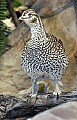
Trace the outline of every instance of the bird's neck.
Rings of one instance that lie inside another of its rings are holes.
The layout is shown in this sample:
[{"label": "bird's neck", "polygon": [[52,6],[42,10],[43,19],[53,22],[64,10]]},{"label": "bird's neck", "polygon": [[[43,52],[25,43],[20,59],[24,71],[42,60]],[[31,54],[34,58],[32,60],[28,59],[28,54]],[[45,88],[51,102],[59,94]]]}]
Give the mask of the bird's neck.
[{"label": "bird's neck", "polygon": [[43,25],[37,25],[39,26],[35,26],[31,28],[31,38],[33,41],[38,40],[40,41],[41,40],[45,39],[46,35],[46,33],[44,29]]}]

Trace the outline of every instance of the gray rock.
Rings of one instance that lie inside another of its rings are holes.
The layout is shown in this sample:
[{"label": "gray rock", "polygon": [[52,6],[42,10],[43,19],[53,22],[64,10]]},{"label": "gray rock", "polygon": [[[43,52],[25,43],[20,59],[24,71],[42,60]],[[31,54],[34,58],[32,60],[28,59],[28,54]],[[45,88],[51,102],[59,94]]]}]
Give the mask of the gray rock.
[{"label": "gray rock", "polygon": [[52,109],[51,109],[39,114],[32,118],[26,120],[41,120],[39,119],[44,120],[77,120],[77,102],[69,102],[67,103],[66,103]]}]

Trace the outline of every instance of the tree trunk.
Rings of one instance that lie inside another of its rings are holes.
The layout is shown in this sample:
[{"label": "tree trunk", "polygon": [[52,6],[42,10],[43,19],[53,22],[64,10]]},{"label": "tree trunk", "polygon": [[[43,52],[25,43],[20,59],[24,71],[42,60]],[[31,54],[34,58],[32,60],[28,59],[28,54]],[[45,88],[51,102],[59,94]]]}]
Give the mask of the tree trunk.
[{"label": "tree trunk", "polygon": [[16,27],[19,25],[19,21],[17,20],[17,16],[14,10],[13,1],[14,0],[7,0],[8,2],[8,9],[12,17],[12,19]]}]

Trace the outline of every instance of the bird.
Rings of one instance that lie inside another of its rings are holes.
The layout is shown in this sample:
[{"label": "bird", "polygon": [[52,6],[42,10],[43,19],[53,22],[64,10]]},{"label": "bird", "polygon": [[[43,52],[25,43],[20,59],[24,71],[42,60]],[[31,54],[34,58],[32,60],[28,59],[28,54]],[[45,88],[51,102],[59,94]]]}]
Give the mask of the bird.
[{"label": "bird", "polygon": [[38,94],[38,90],[39,88],[37,84],[37,82],[45,80],[49,80],[53,81],[54,85],[53,95],[61,94],[60,85],[63,85],[60,80],[61,80],[66,71],[66,69],[68,66],[69,61],[67,55],[67,54],[63,45],[63,42],[52,34],[51,33],[47,33],[45,29],[44,25],[41,18],[37,12],[33,9],[26,9],[18,19],[22,21],[30,27],[31,37],[29,41],[27,43],[22,51],[21,60],[21,65],[25,72],[31,77],[32,87],[32,95]]}]

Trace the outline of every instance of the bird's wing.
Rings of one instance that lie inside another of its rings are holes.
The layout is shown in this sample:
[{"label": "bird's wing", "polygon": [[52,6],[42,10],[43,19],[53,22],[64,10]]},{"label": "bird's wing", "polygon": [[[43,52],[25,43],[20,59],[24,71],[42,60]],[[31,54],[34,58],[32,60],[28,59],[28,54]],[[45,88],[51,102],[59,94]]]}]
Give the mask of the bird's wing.
[{"label": "bird's wing", "polygon": [[56,38],[54,35],[47,33],[46,32],[47,37],[51,42],[51,44],[53,44],[55,48],[55,50],[63,50],[65,53],[65,50],[63,46],[63,44],[61,40]]}]

